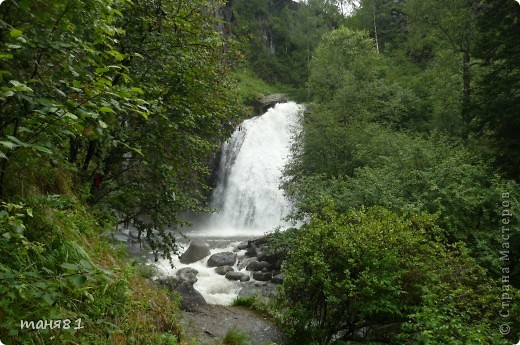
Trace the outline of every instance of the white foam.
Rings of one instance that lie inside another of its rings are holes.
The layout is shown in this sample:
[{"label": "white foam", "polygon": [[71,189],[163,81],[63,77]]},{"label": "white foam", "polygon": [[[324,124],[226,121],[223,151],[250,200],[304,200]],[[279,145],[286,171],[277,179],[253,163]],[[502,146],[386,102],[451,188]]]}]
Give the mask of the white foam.
[{"label": "white foam", "polygon": [[[194,284],[194,288],[201,293],[207,303],[211,304],[228,305],[237,297],[241,287],[240,282],[228,280],[225,276],[220,275],[215,272],[215,267],[207,267],[207,261],[211,255],[218,252],[233,251],[237,244],[236,242],[225,248],[215,248],[210,250],[211,254],[203,259],[190,264],[181,264],[179,260],[175,255],[173,262],[175,267],[173,269],[167,260],[160,260],[157,265],[161,276],[175,276],[178,270],[187,267],[195,268],[199,272],[197,275],[198,281]],[[236,264],[234,268],[236,269]]]}]

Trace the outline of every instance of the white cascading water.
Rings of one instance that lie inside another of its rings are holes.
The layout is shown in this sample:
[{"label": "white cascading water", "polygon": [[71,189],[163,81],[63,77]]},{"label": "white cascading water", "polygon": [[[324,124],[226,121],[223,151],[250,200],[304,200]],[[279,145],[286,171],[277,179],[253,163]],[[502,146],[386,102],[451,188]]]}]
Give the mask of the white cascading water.
[{"label": "white cascading water", "polygon": [[303,107],[293,102],[277,104],[263,115],[244,121],[233,134],[229,140],[223,145],[218,182],[211,201],[211,206],[221,211],[210,216],[197,231],[199,236],[231,237],[258,236],[286,223],[282,220],[291,212],[291,206],[279,188],[282,175],[282,170],[290,157],[291,138],[294,134],[298,121],[298,114]]},{"label": "white cascading water", "polygon": [[[192,230],[184,233],[189,237],[213,238],[211,254],[223,251],[233,251],[240,238],[252,239],[281,226],[287,225],[283,219],[291,212],[291,206],[279,188],[283,168],[290,157],[291,139],[298,127],[298,114],[303,108],[294,102],[276,104],[263,115],[244,121],[223,146],[217,184],[211,200],[211,206],[220,210],[195,226]],[[240,282],[228,280],[223,276],[216,274],[214,268],[207,267],[208,257],[188,265],[182,264],[176,256],[173,270],[167,261],[160,261],[159,268],[166,275],[175,275],[177,270],[188,266],[198,270],[197,281],[194,286],[210,304],[229,304],[235,299],[242,287]],[[243,251],[237,254],[244,255]]]}]

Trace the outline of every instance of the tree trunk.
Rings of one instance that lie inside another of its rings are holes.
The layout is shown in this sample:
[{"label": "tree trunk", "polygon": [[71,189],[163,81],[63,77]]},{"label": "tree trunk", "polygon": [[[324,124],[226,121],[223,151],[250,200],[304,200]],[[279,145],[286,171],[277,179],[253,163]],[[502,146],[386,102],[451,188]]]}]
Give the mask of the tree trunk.
[{"label": "tree trunk", "polygon": [[80,143],[78,139],[74,137],[71,137],[69,140],[69,155],[68,159],[70,163],[76,163],[79,149]]},{"label": "tree trunk", "polygon": [[377,29],[376,16],[376,11],[375,0],[372,1],[373,9],[373,16],[374,34],[376,46],[376,50],[378,54],[379,52],[379,45]]},{"label": "tree trunk", "polygon": [[82,169],[83,172],[86,172],[88,169],[89,164],[93,157],[96,150],[97,144],[97,140],[90,140],[89,142],[88,149],[84,162]]}]

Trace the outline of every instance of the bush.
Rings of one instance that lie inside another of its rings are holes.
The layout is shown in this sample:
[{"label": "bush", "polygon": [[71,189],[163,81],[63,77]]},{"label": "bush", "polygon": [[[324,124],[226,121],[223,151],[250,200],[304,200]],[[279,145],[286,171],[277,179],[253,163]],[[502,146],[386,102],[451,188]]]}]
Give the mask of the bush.
[{"label": "bush", "polygon": [[[294,339],[306,343],[326,344],[334,340],[352,340],[360,337],[361,331],[369,331],[364,340],[372,339],[389,343],[399,332],[399,327],[380,327],[400,324],[406,321],[435,333],[434,324],[424,325],[416,315],[429,306],[442,311],[441,306],[429,305],[435,294],[427,289],[441,281],[444,295],[456,294],[454,305],[442,305],[448,308],[450,315],[464,312],[467,318],[454,320],[456,328],[465,328],[467,333],[478,333],[486,329],[490,335],[487,339],[493,339],[491,329],[492,317],[498,317],[497,305],[488,303],[500,294],[485,276],[484,272],[469,257],[464,247],[450,246],[445,243],[443,231],[435,225],[436,217],[428,215],[415,215],[399,216],[388,210],[378,207],[350,211],[345,214],[337,214],[331,201],[325,200],[311,215],[310,222],[302,227],[301,232],[289,257],[279,302],[284,312],[283,320],[289,328]],[[457,333],[448,329],[447,334],[457,337]],[[459,292],[463,289],[472,293],[466,295]],[[468,336],[460,339],[476,339]],[[462,272],[468,276],[459,277]]]}]

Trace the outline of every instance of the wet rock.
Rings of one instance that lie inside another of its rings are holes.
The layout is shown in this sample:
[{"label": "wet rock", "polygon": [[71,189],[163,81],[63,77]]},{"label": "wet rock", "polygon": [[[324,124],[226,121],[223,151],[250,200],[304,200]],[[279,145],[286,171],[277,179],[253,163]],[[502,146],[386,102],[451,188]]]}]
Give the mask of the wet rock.
[{"label": "wet rock", "polygon": [[112,235],[112,239],[117,242],[127,242],[129,238],[128,236],[122,233],[113,233]]},{"label": "wet rock", "polygon": [[246,270],[251,271],[260,271],[264,269],[264,268],[268,268],[271,266],[268,262],[264,261],[252,261],[247,265]]},{"label": "wet rock", "polygon": [[220,252],[222,253],[218,253],[214,254],[209,258],[207,263],[208,267],[214,267],[230,265],[231,266],[235,264],[237,256],[237,254],[232,252]]},{"label": "wet rock", "polygon": [[173,301],[176,293],[181,296],[180,307],[184,310],[192,310],[196,307],[201,306],[207,304],[204,298],[188,281],[181,279],[177,277],[167,277],[165,278],[159,279],[159,283],[167,288],[170,292],[170,297]]},{"label": "wet rock", "polygon": [[248,242],[249,244],[253,244],[257,246],[261,246],[267,244],[267,238],[266,236],[262,236],[262,237],[257,238]]},{"label": "wet rock", "polygon": [[144,235],[141,231],[141,234],[138,229],[132,228],[129,231],[129,236],[134,239],[143,239]]},{"label": "wet rock", "polygon": [[248,284],[243,287],[240,291],[238,297],[240,298],[244,298],[253,296],[257,296],[272,297],[277,295],[277,293],[276,286],[272,284],[266,284],[262,286],[256,286],[253,284],[248,283]]},{"label": "wet rock", "polygon": [[268,262],[273,265],[275,265],[279,260],[280,262],[280,253],[273,249],[267,246],[263,246],[258,249],[258,253],[257,256],[259,261],[264,261]]},{"label": "wet rock", "polygon": [[198,278],[195,276],[198,274],[198,270],[195,269],[190,267],[186,267],[181,269],[180,269],[176,272],[176,276],[177,276],[181,279],[187,281],[192,285],[198,281]]},{"label": "wet rock", "polygon": [[272,278],[272,273],[270,272],[266,272],[260,271],[262,272],[254,272],[253,275],[253,279],[260,281],[270,281]]},{"label": "wet rock", "polygon": [[197,261],[202,259],[207,256],[211,254],[209,244],[205,242],[195,240],[191,242],[191,243],[187,250],[180,256],[180,262],[184,264],[190,264]]},{"label": "wet rock", "polygon": [[226,265],[224,266],[220,266],[215,268],[215,272],[220,275],[225,275],[229,272],[233,272],[234,271],[233,267],[229,266],[230,265]]},{"label": "wet rock", "polygon": [[288,101],[289,100],[288,96],[284,94],[279,93],[277,94],[273,94],[269,95],[257,100],[254,104],[255,110],[258,114],[262,114],[266,112],[269,108],[273,107],[278,103],[283,103]]},{"label": "wet rock", "polygon": [[243,250],[248,248],[249,244],[248,242],[244,241],[245,242],[241,242],[237,245],[237,249],[239,250]]},{"label": "wet rock", "polygon": [[246,253],[245,255],[249,257],[257,257],[258,255],[258,250],[256,245],[252,243],[251,242],[247,248]]},{"label": "wet rock", "polygon": [[284,274],[283,273],[279,273],[281,274],[274,275],[272,279],[271,278],[271,282],[275,284],[279,284],[283,283],[284,278]]},{"label": "wet rock", "polygon": [[256,262],[259,260],[255,257],[246,257],[238,263],[239,270],[241,270],[247,267],[250,263],[255,262]]},{"label": "wet rock", "polygon": [[227,279],[232,280],[248,281],[250,278],[247,274],[240,272],[227,272],[225,276]]}]

